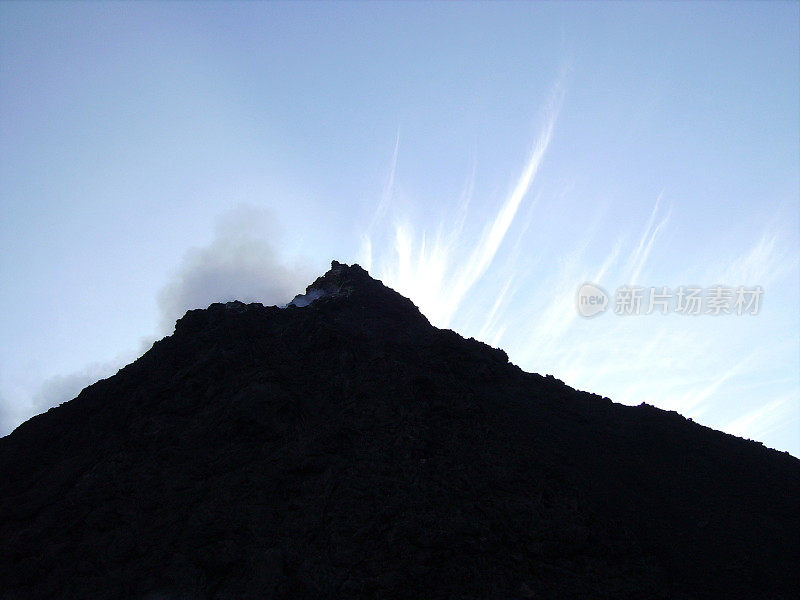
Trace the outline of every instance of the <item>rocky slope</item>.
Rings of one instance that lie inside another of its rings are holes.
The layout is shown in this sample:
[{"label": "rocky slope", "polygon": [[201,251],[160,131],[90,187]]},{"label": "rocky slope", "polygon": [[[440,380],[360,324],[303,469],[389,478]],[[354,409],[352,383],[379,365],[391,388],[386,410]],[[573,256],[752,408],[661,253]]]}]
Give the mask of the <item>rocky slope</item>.
[{"label": "rocky slope", "polygon": [[28,421],[0,441],[0,599],[79,598],[265,599],[340,598],[500,599],[529,598],[793,598],[800,587],[800,460],[708,428],[650,406],[626,407],[513,366],[502,351],[431,326],[411,302],[369,277],[360,267],[337,264],[285,309],[233,302],[187,312],[173,333],[116,375],[86,388],[76,399]]}]

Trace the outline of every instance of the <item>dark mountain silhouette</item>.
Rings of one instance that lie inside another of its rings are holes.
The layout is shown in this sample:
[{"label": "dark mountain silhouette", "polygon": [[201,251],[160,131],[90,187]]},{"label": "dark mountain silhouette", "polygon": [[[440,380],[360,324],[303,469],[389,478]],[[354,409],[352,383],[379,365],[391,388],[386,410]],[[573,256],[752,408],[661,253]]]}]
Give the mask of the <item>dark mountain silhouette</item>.
[{"label": "dark mountain silhouette", "polygon": [[649,406],[627,407],[511,365],[503,351],[431,326],[410,301],[369,277],[362,268],[335,263],[286,309],[234,302],[187,312],[170,335],[116,375],[84,389],[77,398],[32,419],[0,441],[0,599],[78,598],[263,599],[347,598],[426,599],[615,598],[797,598],[800,579],[800,460]]}]

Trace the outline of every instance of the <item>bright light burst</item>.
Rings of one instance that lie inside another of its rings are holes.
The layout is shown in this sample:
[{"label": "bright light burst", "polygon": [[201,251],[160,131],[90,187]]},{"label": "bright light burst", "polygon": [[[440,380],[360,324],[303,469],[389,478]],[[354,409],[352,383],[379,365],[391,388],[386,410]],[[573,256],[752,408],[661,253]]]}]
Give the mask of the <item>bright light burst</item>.
[{"label": "bright light burst", "polygon": [[[378,270],[376,274],[388,285],[414,300],[425,315],[436,325],[442,327],[449,326],[465,298],[492,265],[522,204],[530,190],[552,138],[563,96],[561,86],[557,85],[545,113],[544,124],[532,148],[524,168],[512,189],[492,220],[484,229],[480,238],[469,253],[464,253],[461,237],[473,190],[472,178],[465,189],[456,211],[457,217],[447,230],[441,224],[432,237],[424,231],[417,235],[412,224],[402,216],[394,223],[393,252],[390,258],[374,261],[372,240],[369,234],[364,235],[360,260],[369,269],[374,263]],[[487,334],[511,284],[508,278],[480,329]],[[385,212],[387,199],[391,197],[397,165],[398,138],[395,148],[387,192],[383,197],[373,223]]]},{"label": "bright light burst", "polygon": [[[589,321],[579,316],[574,303],[577,287],[588,280],[612,290],[625,284],[680,286],[691,273],[677,266],[691,261],[659,243],[669,231],[674,207],[664,189],[654,199],[645,221],[620,223],[615,237],[608,237],[609,229],[589,228],[580,240],[541,235],[558,228],[560,224],[544,220],[555,211],[540,210],[545,203],[567,212],[571,208],[564,198],[543,198],[532,191],[555,132],[563,97],[562,86],[556,86],[524,167],[500,205],[473,240],[465,233],[474,193],[474,169],[454,207],[455,218],[431,232],[418,228],[394,206],[400,139],[396,140],[388,183],[375,214],[362,240],[360,263],[389,286],[412,299],[432,323],[504,348],[515,363],[530,371],[553,373],[574,387],[600,393],[627,404],[648,403],[695,417],[712,426],[758,439],[797,420],[798,386],[779,379],[766,347],[753,350],[753,323],[731,318],[705,316],[697,319],[655,315],[626,318],[611,314]],[[766,285],[797,271],[786,239],[774,227],[758,233],[743,251],[720,254],[702,276],[711,283]],[[513,226],[527,203],[527,222]],[[750,382],[757,382],[756,389],[740,392]],[[533,222],[538,236],[525,235]]]}]

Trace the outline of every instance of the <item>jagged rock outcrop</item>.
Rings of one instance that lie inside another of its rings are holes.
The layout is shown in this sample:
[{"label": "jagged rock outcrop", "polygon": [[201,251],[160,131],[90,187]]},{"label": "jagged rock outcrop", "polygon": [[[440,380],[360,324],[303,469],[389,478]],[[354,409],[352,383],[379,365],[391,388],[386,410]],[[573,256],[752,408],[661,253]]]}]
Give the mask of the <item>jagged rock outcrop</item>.
[{"label": "jagged rock outcrop", "polygon": [[514,598],[793,598],[800,586],[800,460],[648,406],[627,407],[512,366],[504,352],[431,326],[410,301],[371,278],[362,268],[334,263],[330,271],[307,288],[304,301],[281,308],[235,302],[187,312],[170,335],[116,375],[86,388],[76,399],[28,421],[0,441],[0,600],[52,598],[296,599],[309,598],[509,599]]}]

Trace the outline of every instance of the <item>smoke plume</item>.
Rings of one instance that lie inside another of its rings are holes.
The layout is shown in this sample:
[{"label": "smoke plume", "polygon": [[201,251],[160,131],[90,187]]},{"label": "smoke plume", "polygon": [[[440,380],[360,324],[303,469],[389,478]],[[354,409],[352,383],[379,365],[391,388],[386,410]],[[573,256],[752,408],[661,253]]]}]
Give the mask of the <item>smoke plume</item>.
[{"label": "smoke plume", "polygon": [[159,294],[158,301],[161,314],[161,330],[170,334],[177,319],[190,309],[207,307],[211,303],[238,300],[245,302],[258,302],[268,305],[283,305],[308,283],[310,270],[300,265],[286,266],[275,250],[278,237],[276,224],[268,211],[250,206],[239,206],[218,220],[214,238],[208,246],[188,250],[173,279]]}]

